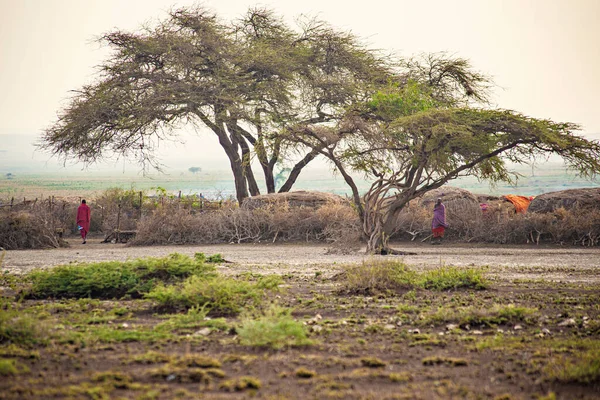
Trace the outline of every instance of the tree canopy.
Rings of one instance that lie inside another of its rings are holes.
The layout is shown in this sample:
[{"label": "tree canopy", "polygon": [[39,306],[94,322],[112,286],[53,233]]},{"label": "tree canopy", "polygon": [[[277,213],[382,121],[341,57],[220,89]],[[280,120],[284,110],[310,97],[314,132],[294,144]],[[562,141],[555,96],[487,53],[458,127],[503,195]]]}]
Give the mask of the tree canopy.
[{"label": "tree canopy", "polygon": [[178,128],[188,125],[208,128],[216,135],[230,162],[238,200],[260,193],[250,165],[254,156],[262,166],[267,192],[275,192],[274,167],[293,151],[298,159],[280,190],[285,191],[290,189],[304,166],[319,153],[315,148],[304,152],[296,146],[286,146],[280,133],[287,125],[302,123],[327,124],[339,119],[348,105],[367,98],[387,79],[390,69],[387,61],[363,46],[353,34],[337,31],[322,21],[307,19],[292,28],[271,11],[254,7],[236,21],[224,22],[203,6],[171,10],[167,18],[153,27],[146,27],[137,32],[113,31],[102,36],[101,41],[112,48],[112,56],[101,65],[98,81],[76,91],[68,106],[62,110],[56,123],[44,132],[43,147],[60,156],[91,163],[110,154],[138,159],[144,168],[160,166],[155,154],[158,141],[174,138]]},{"label": "tree canopy", "polygon": [[[391,85],[375,94],[369,101],[355,106],[337,126],[325,128],[306,125],[294,127],[288,134],[308,147],[322,148],[321,154],[329,158],[353,190],[354,199],[362,220],[364,234],[368,239],[368,252],[389,253],[388,238],[395,229],[395,216],[409,201],[460,176],[471,176],[492,181],[513,181],[516,175],[511,172],[506,162],[523,163],[553,154],[559,154],[570,167],[585,175],[593,175],[600,172],[600,143],[586,139],[574,133],[579,127],[575,124],[532,118],[510,110],[482,108],[487,99],[488,81],[483,75],[472,72],[468,62],[441,54],[428,56],[419,62],[407,63],[404,83]],[[361,172],[373,183],[361,198],[351,172]],[[442,72],[438,75],[434,72],[441,66]],[[451,74],[443,73],[450,66]]]}]

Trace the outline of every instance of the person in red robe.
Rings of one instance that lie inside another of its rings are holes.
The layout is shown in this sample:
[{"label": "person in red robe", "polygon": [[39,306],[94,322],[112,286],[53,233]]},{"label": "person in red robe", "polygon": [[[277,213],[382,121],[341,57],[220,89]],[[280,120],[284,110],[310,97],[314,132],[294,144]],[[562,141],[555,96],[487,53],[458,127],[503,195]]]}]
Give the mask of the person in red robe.
[{"label": "person in red robe", "polygon": [[83,244],[86,244],[87,233],[89,232],[91,211],[89,207],[86,203],[86,200],[81,200],[81,204],[78,208],[77,213],[77,224],[83,240]]}]

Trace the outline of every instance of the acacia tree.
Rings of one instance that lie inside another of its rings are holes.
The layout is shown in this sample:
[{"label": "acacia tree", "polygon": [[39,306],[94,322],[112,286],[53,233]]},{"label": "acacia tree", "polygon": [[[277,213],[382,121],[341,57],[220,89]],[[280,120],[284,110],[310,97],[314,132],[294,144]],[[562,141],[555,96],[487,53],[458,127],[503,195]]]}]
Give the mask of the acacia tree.
[{"label": "acacia tree", "polygon": [[[322,147],[321,154],[328,157],[352,188],[354,201],[360,214],[368,252],[382,254],[395,253],[388,245],[389,236],[395,231],[395,218],[398,212],[412,200],[460,176],[472,176],[493,181],[513,181],[517,175],[511,173],[506,162],[523,163],[552,154],[559,154],[570,167],[589,177],[600,172],[600,143],[573,134],[579,127],[572,123],[561,123],[528,117],[513,111],[473,107],[471,98],[481,102],[486,100],[487,79],[481,75],[469,72],[471,66],[464,60],[447,58],[443,55],[427,56],[424,63],[406,63],[409,69],[399,83],[377,94],[367,103],[350,111],[344,121],[334,128],[315,128],[307,125],[295,127],[291,136],[307,146]],[[373,183],[361,198],[351,175],[351,171],[363,173]]]},{"label": "acacia tree", "polygon": [[[249,195],[260,194],[251,166],[251,161],[255,156],[262,168],[267,192],[275,192],[274,168],[284,157],[288,148],[279,133],[288,124],[327,124],[340,118],[341,109],[373,93],[375,84],[384,82],[389,68],[384,61],[365,48],[350,34],[336,31],[323,22],[308,20],[294,30],[268,10],[251,9],[240,19],[230,23],[223,22],[207,9],[197,7],[171,11],[163,22],[135,33],[116,31],[102,36],[101,41],[113,49],[111,58],[101,65],[99,80],[77,91],[54,125],[45,131],[42,146],[59,156],[75,158],[88,164],[108,155],[134,157],[146,168],[160,168],[155,153],[158,141],[175,138],[177,129],[187,124],[209,128],[217,137],[229,160],[234,178],[237,198],[240,202]],[[302,169],[319,153],[312,148],[299,155],[280,191],[289,191]]]}]

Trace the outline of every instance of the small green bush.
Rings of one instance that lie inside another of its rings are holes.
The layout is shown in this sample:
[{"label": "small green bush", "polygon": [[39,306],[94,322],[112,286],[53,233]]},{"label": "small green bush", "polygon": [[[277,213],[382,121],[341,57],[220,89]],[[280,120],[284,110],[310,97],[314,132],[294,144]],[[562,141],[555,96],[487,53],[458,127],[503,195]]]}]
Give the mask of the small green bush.
[{"label": "small green bush", "polygon": [[600,349],[583,352],[578,352],[574,358],[570,359],[564,356],[558,357],[553,357],[544,370],[544,374],[547,379],[551,381],[556,381],[564,383],[595,383],[600,382]]},{"label": "small green bush", "polygon": [[41,343],[45,343],[46,330],[44,324],[27,314],[18,313],[17,311],[8,311],[0,309],[0,344],[13,344],[21,346],[30,346]]},{"label": "small green bush", "polygon": [[291,315],[291,310],[281,308],[276,306],[272,306],[262,315],[257,318],[247,317],[242,319],[241,327],[238,330],[241,345],[267,347],[278,349],[289,346],[300,346],[309,345],[312,343],[307,337],[306,327],[301,323],[293,319]]},{"label": "small green bush", "polygon": [[185,309],[193,307],[207,307],[212,315],[235,315],[241,312],[242,308],[258,306],[264,294],[265,290],[260,287],[256,283],[236,280],[232,278],[216,277],[192,276],[184,281],[181,285],[173,285],[169,286],[159,285],[146,295],[146,298],[156,301],[161,308],[174,309]]},{"label": "small green bush", "polygon": [[17,375],[19,371],[18,370],[16,365],[16,361],[12,359],[0,359],[0,376],[6,376]]},{"label": "small green bush", "polygon": [[453,289],[466,288],[481,290],[487,288],[488,284],[483,276],[481,269],[465,269],[453,267],[443,267],[427,271],[420,275],[418,279],[418,286],[427,289],[441,291]]},{"label": "small green bush", "polygon": [[30,277],[33,283],[28,295],[29,298],[92,298],[109,299],[120,298],[126,295],[138,298],[150,291],[159,283],[174,283],[193,275],[209,276],[214,272],[214,266],[205,263],[203,254],[199,253],[193,258],[175,253],[166,257],[160,258],[146,258],[123,262],[113,261],[109,262],[89,263],[60,266],[50,270],[33,272]]},{"label": "small green bush", "polygon": [[419,288],[439,291],[464,288],[483,289],[487,287],[487,280],[483,277],[481,269],[465,269],[453,267],[444,267],[423,272],[412,271],[404,263],[396,261],[376,261],[372,260],[358,265],[347,266],[341,277],[341,291],[357,294],[374,294],[398,291],[398,290]]}]

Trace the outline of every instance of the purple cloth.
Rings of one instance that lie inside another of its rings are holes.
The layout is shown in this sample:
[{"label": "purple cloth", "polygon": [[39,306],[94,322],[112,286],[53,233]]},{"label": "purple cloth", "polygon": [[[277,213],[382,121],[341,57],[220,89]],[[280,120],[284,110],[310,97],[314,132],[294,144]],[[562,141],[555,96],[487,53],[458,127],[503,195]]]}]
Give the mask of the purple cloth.
[{"label": "purple cloth", "polygon": [[438,227],[442,226],[447,229],[448,225],[446,222],[445,208],[446,207],[442,204],[434,206],[434,210],[432,224],[432,229],[438,228]]}]

